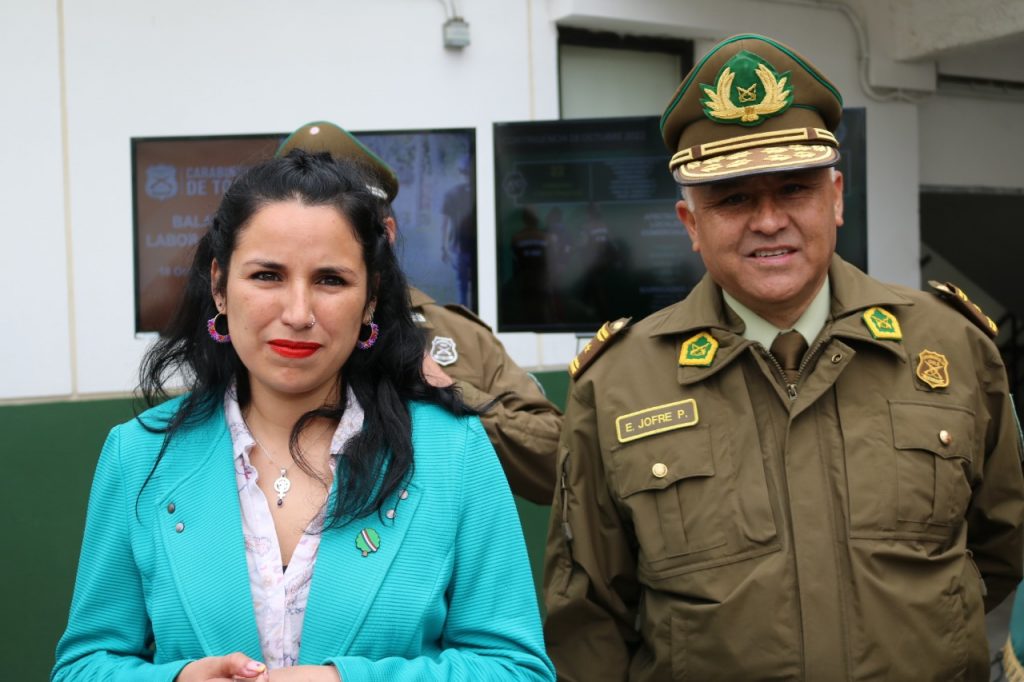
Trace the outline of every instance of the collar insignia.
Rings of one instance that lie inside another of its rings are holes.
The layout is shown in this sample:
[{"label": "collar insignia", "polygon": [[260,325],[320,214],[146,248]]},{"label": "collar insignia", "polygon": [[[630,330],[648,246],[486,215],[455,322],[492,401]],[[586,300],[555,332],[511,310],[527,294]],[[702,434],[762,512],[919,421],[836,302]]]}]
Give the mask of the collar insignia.
[{"label": "collar insignia", "polygon": [[718,341],[705,330],[683,342],[679,358],[679,366],[711,366],[719,345]]},{"label": "collar insignia", "polygon": [[896,317],[886,310],[880,307],[872,307],[863,312],[862,319],[874,339],[892,340],[897,341],[902,340],[902,332],[898,321]]},{"label": "collar insignia", "polygon": [[753,126],[763,123],[765,119],[782,113],[788,109],[793,101],[793,90],[788,86],[789,72],[780,75],[769,62],[748,51],[741,51],[728,60],[718,74],[713,85],[700,84],[705,96],[702,100],[704,115],[717,123]]},{"label": "collar insignia", "polygon": [[417,324],[423,324],[427,322],[426,317],[422,313],[414,311],[411,315],[412,321]]},{"label": "collar insignia", "polygon": [[944,388],[950,386],[949,370],[949,362],[943,354],[925,349],[921,351],[915,375],[932,389]]},{"label": "collar insignia", "polygon": [[430,356],[442,367],[448,366],[456,362],[458,358],[458,354],[456,348],[456,342],[450,337],[435,336],[431,343]]}]

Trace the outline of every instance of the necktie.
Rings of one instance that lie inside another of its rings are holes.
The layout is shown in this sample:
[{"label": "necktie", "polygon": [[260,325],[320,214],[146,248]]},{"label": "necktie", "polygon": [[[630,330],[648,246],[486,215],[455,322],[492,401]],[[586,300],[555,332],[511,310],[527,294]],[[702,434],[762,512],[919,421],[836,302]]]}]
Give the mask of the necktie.
[{"label": "necktie", "polygon": [[772,343],[770,350],[771,354],[777,359],[783,368],[787,383],[793,384],[797,382],[799,365],[808,347],[807,343],[799,332],[793,330],[778,335]]}]

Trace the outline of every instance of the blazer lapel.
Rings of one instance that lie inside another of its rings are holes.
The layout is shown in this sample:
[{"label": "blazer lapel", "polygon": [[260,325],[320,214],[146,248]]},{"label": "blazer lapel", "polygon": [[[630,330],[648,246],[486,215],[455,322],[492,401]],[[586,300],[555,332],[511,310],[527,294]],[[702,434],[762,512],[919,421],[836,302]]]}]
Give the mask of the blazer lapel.
[{"label": "blazer lapel", "polygon": [[161,519],[159,531],[179,593],[195,632],[207,655],[222,655],[239,650],[258,660],[263,659],[253,609],[231,442],[221,412],[220,416],[175,438],[174,460],[187,465],[177,482],[169,486],[166,496],[160,501],[156,518]]},{"label": "blazer lapel", "polygon": [[300,664],[318,664],[329,658],[348,653],[387,574],[399,552],[425,491],[412,482],[403,490],[392,496],[382,508],[383,515],[374,514],[324,532],[321,538],[303,626]]}]

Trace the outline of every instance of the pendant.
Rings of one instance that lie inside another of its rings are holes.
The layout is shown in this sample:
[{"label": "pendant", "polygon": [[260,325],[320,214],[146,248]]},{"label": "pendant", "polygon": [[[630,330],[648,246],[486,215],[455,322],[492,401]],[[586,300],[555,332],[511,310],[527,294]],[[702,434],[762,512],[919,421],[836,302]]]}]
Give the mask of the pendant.
[{"label": "pendant", "polygon": [[286,474],[286,469],[282,468],[280,471],[280,475],[274,482],[273,487],[278,496],[277,505],[279,507],[283,506],[284,499],[291,487],[291,483]]}]

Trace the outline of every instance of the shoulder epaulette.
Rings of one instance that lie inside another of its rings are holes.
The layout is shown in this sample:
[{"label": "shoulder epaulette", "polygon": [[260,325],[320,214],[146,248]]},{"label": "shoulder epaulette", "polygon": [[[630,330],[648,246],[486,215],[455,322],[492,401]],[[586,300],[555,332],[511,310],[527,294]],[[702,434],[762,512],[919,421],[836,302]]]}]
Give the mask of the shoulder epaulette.
[{"label": "shoulder epaulette", "polygon": [[578,378],[595,359],[627,328],[631,318],[620,318],[614,321],[607,322],[600,328],[594,337],[585,345],[583,349],[569,364],[568,372],[573,379]]},{"label": "shoulder epaulette", "polygon": [[998,326],[974,303],[969,298],[963,291],[951,283],[947,282],[938,282],[930,279],[929,284],[935,291],[936,295],[966,316],[992,338],[996,337],[998,333]]},{"label": "shoulder epaulette", "polygon": [[469,309],[459,304],[445,304],[443,307],[448,310],[458,314],[484,327],[489,331],[492,331],[491,327]]}]

